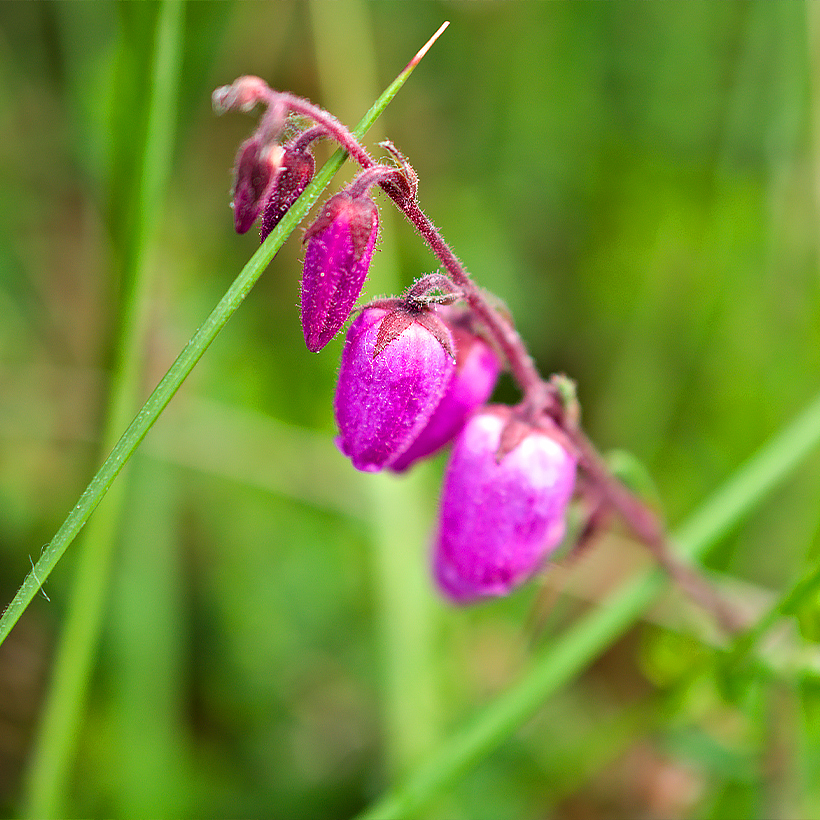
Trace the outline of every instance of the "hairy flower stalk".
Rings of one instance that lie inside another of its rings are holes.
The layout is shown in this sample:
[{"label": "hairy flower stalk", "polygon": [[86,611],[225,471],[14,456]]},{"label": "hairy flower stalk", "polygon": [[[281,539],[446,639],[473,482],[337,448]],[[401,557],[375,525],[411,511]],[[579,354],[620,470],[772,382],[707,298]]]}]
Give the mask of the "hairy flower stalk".
[{"label": "hairy flower stalk", "polygon": [[[577,405],[564,379],[543,380],[509,316],[499,310],[475,283],[417,202],[417,175],[391,143],[383,143],[401,167],[380,167],[340,121],[307,100],[271,89],[257,78],[246,77],[213,93],[216,110],[249,109],[258,101],[269,106],[259,132],[269,136],[279,110],[310,119],[325,137],[335,140],[363,170],[346,194],[354,201],[365,201],[367,187],[378,183],[425,241],[444,268],[448,293],[462,301],[505,361],[524,395],[517,409],[483,411],[455,420],[464,407],[448,409],[447,390],[455,391],[452,372],[457,369],[425,329],[425,321],[408,318],[409,314],[431,315],[424,298],[405,298],[403,309],[382,301],[365,310],[351,326],[343,356],[335,404],[341,447],[359,470],[406,469],[414,460],[433,451],[449,435],[435,429],[447,419],[454,431],[462,426],[447,474],[436,555],[436,576],[448,595],[459,602],[507,592],[535,571],[555,544],[559,530],[558,511],[569,499],[576,460],[597,500],[620,514],[657,559],[690,596],[711,610],[727,630],[737,625],[730,608],[702,577],[677,561],[666,540],[663,526],[650,507],[626,488],[608,470],[579,427]],[[360,227],[352,229],[340,204],[335,212],[309,230],[302,293],[303,326],[309,349],[318,351],[342,326],[360,291],[377,229],[373,216],[368,233],[366,216],[357,215]],[[560,452],[572,462],[572,470],[565,466],[549,503],[539,495],[547,450],[560,462]],[[515,447],[509,447],[510,429],[523,425],[530,431]],[[509,534],[508,552],[489,535],[495,527]],[[515,415],[516,423],[497,426],[506,412]],[[501,441],[501,452],[489,456],[496,433]],[[385,323],[392,343],[383,345]],[[473,463],[473,471],[458,466]],[[442,418],[434,418],[440,405]],[[556,435],[543,434],[550,427]]]}]

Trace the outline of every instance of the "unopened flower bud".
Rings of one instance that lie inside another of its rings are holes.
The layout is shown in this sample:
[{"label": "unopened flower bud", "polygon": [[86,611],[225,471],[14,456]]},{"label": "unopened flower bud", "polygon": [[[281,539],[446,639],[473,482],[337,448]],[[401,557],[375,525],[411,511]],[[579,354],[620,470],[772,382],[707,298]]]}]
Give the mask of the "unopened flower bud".
[{"label": "unopened flower bud", "polygon": [[343,191],[330,199],[316,220],[305,233],[306,248],[301,291],[301,317],[306,345],[311,352],[318,352],[333,338],[347,319],[362,289],[369,267],[378,232],[378,211],[374,202],[367,196],[352,196]]},{"label": "unopened flower bud", "polygon": [[259,101],[267,101],[271,90],[261,78],[251,75],[247,75],[238,78],[233,84],[217,88],[212,95],[212,104],[216,114],[221,114],[229,110],[237,108],[243,111],[250,111]]},{"label": "unopened flower bud", "polygon": [[[448,326],[452,334],[456,353],[456,368],[448,389],[428,422],[408,448],[390,467],[395,471],[404,471],[416,461],[434,453],[452,440],[458,433],[471,413],[486,403],[493,391],[501,369],[501,362],[491,347],[459,321],[449,321]],[[438,313],[446,318],[457,313],[450,308],[438,308]]]},{"label": "unopened flower bud", "polygon": [[315,171],[315,160],[309,150],[297,151],[285,146],[280,168],[273,181],[264,209],[260,234],[262,243],[278,224],[312,179]]},{"label": "unopened flower bud", "polygon": [[455,368],[449,331],[441,324],[416,319],[404,312],[369,307],[360,314],[349,329],[343,354],[335,400],[335,414],[340,433],[337,445],[358,470],[373,472],[386,468],[398,458],[428,421],[447,388]]},{"label": "unopened flower bud", "polygon": [[505,595],[532,576],[561,541],[565,531],[565,512],[573,491],[577,462],[561,443],[540,430],[529,428],[507,452],[499,452],[503,433],[510,420],[512,410],[501,407],[489,407],[470,418],[457,438],[446,472],[441,502],[439,528],[433,556],[434,573],[441,590],[456,603],[468,603],[479,598]]},{"label": "unopened flower bud", "polygon": [[232,193],[232,206],[234,210],[235,228],[238,233],[243,234],[247,232],[256,220],[262,209],[270,186],[277,171],[282,158],[282,147],[276,144],[266,146],[255,136],[241,145],[237,157],[235,171],[235,180]]}]

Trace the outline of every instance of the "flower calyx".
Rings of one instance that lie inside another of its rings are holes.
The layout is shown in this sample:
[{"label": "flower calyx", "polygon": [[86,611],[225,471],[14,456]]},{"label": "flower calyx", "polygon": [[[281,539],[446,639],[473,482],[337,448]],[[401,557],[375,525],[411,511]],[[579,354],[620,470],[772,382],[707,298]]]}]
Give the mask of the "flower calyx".
[{"label": "flower calyx", "polygon": [[394,176],[386,180],[387,186],[394,186],[396,191],[404,198],[416,201],[418,190],[418,176],[414,169],[406,158],[396,147],[392,141],[388,140],[384,140],[378,144],[391,153],[399,164],[401,171],[396,173]]},{"label": "flower calyx", "polygon": [[503,417],[504,423],[500,431],[499,444],[495,454],[496,461],[500,464],[506,456],[518,447],[524,439],[535,432],[553,439],[577,461],[579,456],[577,449],[567,435],[547,412],[535,413],[525,402],[515,407],[498,407],[496,412]]},{"label": "flower calyx", "polygon": [[441,317],[429,305],[405,296],[371,302],[367,307],[378,308],[386,311],[386,315],[380,325],[373,353],[374,359],[409,327],[415,323],[425,328],[441,346],[454,363],[456,359],[456,353],[451,332]]}]

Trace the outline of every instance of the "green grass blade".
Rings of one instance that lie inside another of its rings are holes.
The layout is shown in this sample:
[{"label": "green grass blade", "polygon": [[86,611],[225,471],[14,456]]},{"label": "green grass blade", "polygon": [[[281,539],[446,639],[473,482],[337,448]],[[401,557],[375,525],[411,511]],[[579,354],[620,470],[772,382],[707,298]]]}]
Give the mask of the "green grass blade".
[{"label": "green grass blade", "polygon": [[[118,345],[102,442],[109,449],[134,412],[143,375],[144,345],[150,317],[150,296],[157,278],[146,261],[170,174],[178,113],[178,89],[183,50],[185,7],[179,0],[169,0],[157,8],[153,41],[147,40],[146,49],[153,47],[150,68],[146,132],[141,145],[137,146],[139,172],[136,183],[134,220],[118,237],[123,256],[122,279],[126,283]],[[126,494],[126,481],[121,481],[86,531],[79,550],[78,563],[65,624],[55,660],[53,674],[29,768],[27,808],[30,817],[53,817],[63,813],[61,802],[78,743],[79,727],[103,622],[107,592]],[[130,37],[131,29],[126,29],[122,38]]]},{"label": "green grass blade", "polygon": [[[346,153],[338,149],[319,172],[287,214],[245,266],[215,308],[192,337],[130,424],[38,560],[0,619],[0,644],[4,640],[68,547],[82,528],[121,470],[193,368],[250,291],[275,254],[318,198],[345,160]],[[409,77],[418,62],[414,59],[396,78],[371,108],[353,132],[360,139],[386,107]]]}]

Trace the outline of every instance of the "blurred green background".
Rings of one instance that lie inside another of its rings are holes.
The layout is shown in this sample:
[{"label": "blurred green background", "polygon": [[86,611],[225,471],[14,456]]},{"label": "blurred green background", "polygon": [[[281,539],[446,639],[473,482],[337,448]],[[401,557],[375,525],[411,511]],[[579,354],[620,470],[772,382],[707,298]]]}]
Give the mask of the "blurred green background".
[{"label": "blurred green background", "polygon": [[[0,8],[0,593],[8,601],[98,467],[133,270],[146,276],[135,400],[144,398],[256,248],[256,232],[236,237],[228,204],[233,156],[254,125],[246,115],[212,116],[209,93],[244,73],[324,105],[351,127],[443,20],[452,22],[365,141],[389,136],[418,170],[422,205],[478,281],[506,302],[543,373],[564,371],[577,380],[587,431],[603,450],[625,448],[649,467],[670,521],[678,522],[817,393],[820,352],[817,197],[820,190],[820,19],[818,7],[797,2],[627,3],[278,1],[186,4],[174,35],[182,59],[166,126],[172,138],[167,183],[147,212],[138,200],[159,6],[152,3],[4,3]],[[427,539],[434,517],[442,457],[402,479],[357,475],[335,450],[332,399],[341,340],[314,357],[304,349],[297,309],[301,248],[296,232],[150,433],[123,482],[124,501],[98,650],[55,808],[62,816],[343,818],[354,815],[518,674],[533,646],[555,639],[576,614],[646,560],[623,535],[599,545],[573,573],[552,573],[508,599],[461,612],[441,603],[427,581]],[[423,816],[433,818],[820,817],[820,694],[811,675],[755,678],[734,698],[719,686],[694,613],[674,594],[514,736],[450,788]],[[33,749],[50,743],[37,734],[74,583],[81,540],[72,546],[0,651],[0,814],[26,812]],[[820,460],[815,458],[710,556],[709,564],[754,607],[799,575],[820,553]],[[381,198],[384,232],[366,293],[394,293],[436,264],[421,242]],[[800,612],[803,640],[817,639],[818,601]],[[515,386],[505,380],[496,397],[514,402]]]}]

